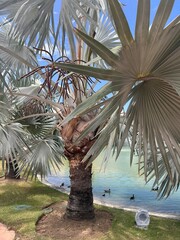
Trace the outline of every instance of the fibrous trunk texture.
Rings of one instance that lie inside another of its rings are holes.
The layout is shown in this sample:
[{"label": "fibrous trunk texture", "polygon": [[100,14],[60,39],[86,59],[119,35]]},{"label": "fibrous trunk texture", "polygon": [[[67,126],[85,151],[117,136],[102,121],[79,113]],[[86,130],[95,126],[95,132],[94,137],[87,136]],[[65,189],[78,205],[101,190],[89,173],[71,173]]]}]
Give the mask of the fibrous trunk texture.
[{"label": "fibrous trunk texture", "polygon": [[19,170],[18,164],[16,160],[13,160],[13,164],[11,160],[9,160],[9,163],[6,163],[6,167],[5,178],[8,179],[20,179],[20,175],[18,173],[18,168]]},{"label": "fibrous trunk texture", "polygon": [[92,165],[86,168],[86,164],[82,162],[83,156],[82,154],[78,153],[79,154],[74,154],[74,156],[69,157],[70,173],[71,188],[70,192],[69,199],[66,211],[66,216],[71,219],[79,220],[86,219],[90,219],[94,218],[93,196],[92,191]]},{"label": "fibrous trunk texture", "polygon": [[61,129],[61,135],[65,143],[65,155],[69,161],[71,187],[70,192],[68,204],[66,210],[66,215],[68,218],[77,220],[92,219],[95,217],[94,212],[93,202],[92,183],[92,165],[87,167],[87,163],[81,162],[94,142],[93,138],[95,137],[93,132],[87,135],[84,139],[79,142],[77,140],[81,133],[86,127],[88,124],[88,120],[83,119],[78,117],[71,120],[65,125]]}]

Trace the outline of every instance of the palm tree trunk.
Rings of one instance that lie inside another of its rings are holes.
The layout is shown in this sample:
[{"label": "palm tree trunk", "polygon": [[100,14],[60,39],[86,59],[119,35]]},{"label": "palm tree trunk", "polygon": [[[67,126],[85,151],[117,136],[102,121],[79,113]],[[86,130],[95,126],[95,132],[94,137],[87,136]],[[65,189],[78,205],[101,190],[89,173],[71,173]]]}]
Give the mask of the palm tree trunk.
[{"label": "palm tree trunk", "polygon": [[18,173],[19,165],[18,167],[18,163],[14,158],[13,163],[9,158],[8,162],[9,160],[9,163],[6,162],[6,167],[5,178],[8,179],[20,179],[20,175]]},{"label": "palm tree trunk", "polygon": [[71,186],[69,198],[66,210],[66,214],[67,218],[78,220],[91,219],[95,217],[93,204],[92,181],[92,165],[87,167],[87,163],[83,163],[82,161],[84,157],[92,146],[95,141],[91,139],[94,137],[93,133],[88,134],[83,140],[77,143],[76,141],[77,139],[88,124],[87,119],[86,121],[78,117],[74,118],[61,128],[61,135],[64,140],[65,144],[65,155],[69,161],[70,177]]},{"label": "palm tree trunk", "polygon": [[79,220],[88,219],[93,219],[95,215],[94,214],[93,200],[92,185],[92,165],[86,168],[86,163],[83,163],[82,160],[84,156],[85,155],[81,153],[77,153],[70,157],[68,157],[69,161],[70,169],[70,175],[71,187],[68,204],[66,210],[66,216],[71,219]]}]

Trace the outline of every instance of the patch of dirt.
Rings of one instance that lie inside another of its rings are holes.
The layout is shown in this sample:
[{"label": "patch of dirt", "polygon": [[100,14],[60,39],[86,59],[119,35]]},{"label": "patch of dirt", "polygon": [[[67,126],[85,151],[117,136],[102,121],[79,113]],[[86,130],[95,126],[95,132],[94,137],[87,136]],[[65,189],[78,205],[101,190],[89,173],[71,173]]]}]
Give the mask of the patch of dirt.
[{"label": "patch of dirt", "polygon": [[15,236],[15,231],[14,231],[10,229],[5,225],[1,223],[0,224],[0,239],[3,240],[14,240]]},{"label": "patch of dirt", "polygon": [[112,224],[112,216],[109,212],[99,210],[95,210],[95,215],[96,215],[95,219],[91,220],[76,221],[74,220],[67,219],[65,216],[65,211],[67,203],[68,202],[59,202],[61,203],[56,203],[50,206],[47,210],[53,211],[51,212],[46,214],[37,222],[36,231],[41,235],[50,237],[57,240],[93,240],[98,239],[104,236],[108,231]]}]

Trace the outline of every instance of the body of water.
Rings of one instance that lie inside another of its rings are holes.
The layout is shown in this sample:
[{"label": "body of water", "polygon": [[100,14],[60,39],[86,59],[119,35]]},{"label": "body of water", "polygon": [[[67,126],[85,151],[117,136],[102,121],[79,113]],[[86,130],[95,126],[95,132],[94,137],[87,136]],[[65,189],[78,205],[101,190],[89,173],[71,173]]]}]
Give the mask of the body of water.
[{"label": "body of water", "polygon": [[[114,206],[120,208],[127,208],[135,210],[141,208],[148,210],[149,212],[153,212],[159,214],[171,215],[175,216],[180,217],[180,189],[172,194],[169,198],[165,199],[157,200],[157,192],[151,191],[152,183],[145,184],[143,177],[139,177],[135,158],[134,162],[130,168],[129,153],[129,148],[124,148],[121,153],[119,157],[116,161],[112,158],[107,164],[105,171],[101,169],[102,161],[102,156],[98,157],[93,164],[93,190],[94,198],[97,202],[105,205]],[[67,161],[61,171],[58,175],[48,176],[47,181],[51,184],[58,187],[64,182],[64,190],[68,192],[69,190],[68,186],[70,185],[68,163]],[[111,189],[110,194],[106,192],[104,197],[103,195],[105,189]],[[130,201],[130,197],[134,194],[136,199]]]}]

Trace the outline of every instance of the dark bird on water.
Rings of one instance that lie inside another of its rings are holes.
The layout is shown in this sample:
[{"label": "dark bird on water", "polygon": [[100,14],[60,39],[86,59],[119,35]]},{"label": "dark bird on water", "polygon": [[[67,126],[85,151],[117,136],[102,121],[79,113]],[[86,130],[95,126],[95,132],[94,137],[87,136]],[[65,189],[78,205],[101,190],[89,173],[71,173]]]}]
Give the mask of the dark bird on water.
[{"label": "dark bird on water", "polygon": [[105,194],[101,195],[104,196],[105,196]]},{"label": "dark bird on water", "polygon": [[135,198],[134,193],[130,198],[130,200],[134,200]]},{"label": "dark bird on water", "polygon": [[108,190],[104,190],[105,193],[110,193],[111,191],[109,188]]},{"label": "dark bird on water", "polygon": [[64,183],[63,183],[59,186],[62,187],[64,186]]},{"label": "dark bird on water", "polygon": [[152,191],[158,191],[158,185],[156,188],[152,188]]}]

